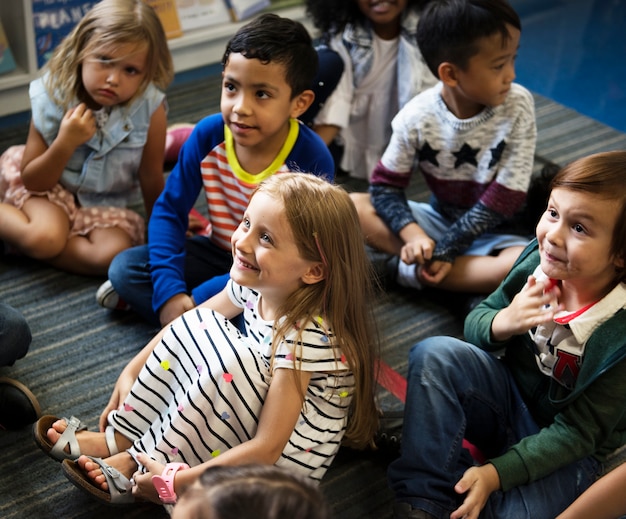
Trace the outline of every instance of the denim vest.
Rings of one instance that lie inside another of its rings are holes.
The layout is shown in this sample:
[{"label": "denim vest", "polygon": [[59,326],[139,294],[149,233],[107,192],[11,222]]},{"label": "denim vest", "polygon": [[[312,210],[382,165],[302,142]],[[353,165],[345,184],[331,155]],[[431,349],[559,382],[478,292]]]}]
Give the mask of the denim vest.
[{"label": "denim vest", "polygon": [[[141,201],[141,194],[138,176],[138,171],[147,137],[152,114],[163,101],[166,95],[150,83],[144,93],[131,104],[127,106],[114,106],[104,126],[88,141],[76,149],[67,164],[60,180],[60,184],[75,195],[80,206],[108,206],[127,207]],[[34,125],[49,146],[57,136],[64,113],[62,109],[52,101],[44,86],[45,77],[31,82],[29,92],[31,100],[32,118]]]},{"label": "denim vest", "polygon": [[[416,32],[419,15],[415,9],[408,9],[403,15],[398,49],[397,66],[397,75],[398,101],[400,109],[417,94],[437,83],[437,79],[429,70],[419,50],[416,40]],[[341,36],[341,40],[350,55],[353,68],[354,86],[358,87],[369,72],[373,61],[372,26],[367,20],[364,24],[347,24]]]}]

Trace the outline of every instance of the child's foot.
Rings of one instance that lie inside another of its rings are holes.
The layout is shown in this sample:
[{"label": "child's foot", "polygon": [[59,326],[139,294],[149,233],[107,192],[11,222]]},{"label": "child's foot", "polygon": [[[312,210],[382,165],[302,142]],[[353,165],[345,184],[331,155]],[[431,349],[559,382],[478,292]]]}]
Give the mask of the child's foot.
[{"label": "child's foot", "polygon": [[[110,452],[114,446],[107,443],[106,433],[82,430],[76,432],[76,439],[78,442],[79,453],[100,458],[104,458],[130,447],[132,442],[127,438],[116,431],[114,434],[115,444],[114,452]],[[67,428],[67,423],[64,419],[60,419],[53,423],[46,433],[47,438],[51,445],[55,445],[59,440]],[[71,454],[69,445],[66,445],[63,450],[67,453]]]},{"label": "child's foot", "polygon": [[[109,492],[109,487],[100,465],[91,460],[88,456],[82,455],[76,461],[82,470],[95,486],[106,492]],[[132,475],[137,471],[138,467],[135,461],[129,453],[124,451],[112,456],[106,457],[103,461],[108,465],[118,471],[128,479],[131,479]]]}]

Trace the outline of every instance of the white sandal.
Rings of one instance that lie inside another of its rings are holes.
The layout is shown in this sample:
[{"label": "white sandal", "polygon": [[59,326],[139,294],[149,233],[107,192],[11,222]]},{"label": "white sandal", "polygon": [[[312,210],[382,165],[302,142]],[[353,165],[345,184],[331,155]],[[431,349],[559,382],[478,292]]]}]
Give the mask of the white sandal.
[{"label": "white sandal", "polygon": [[[67,427],[55,443],[51,443],[46,433],[59,418],[51,415],[45,415],[36,422],[33,427],[33,434],[35,442],[46,454],[57,461],[63,461],[64,459],[75,460],[81,455],[79,444],[76,437],[76,432],[88,429],[79,419],[73,416],[70,418],[61,418],[67,423]],[[113,427],[109,425],[105,430],[105,440],[110,455],[118,454],[119,450],[115,440],[115,432]],[[67,445],[67,452],[65,449]]]}]

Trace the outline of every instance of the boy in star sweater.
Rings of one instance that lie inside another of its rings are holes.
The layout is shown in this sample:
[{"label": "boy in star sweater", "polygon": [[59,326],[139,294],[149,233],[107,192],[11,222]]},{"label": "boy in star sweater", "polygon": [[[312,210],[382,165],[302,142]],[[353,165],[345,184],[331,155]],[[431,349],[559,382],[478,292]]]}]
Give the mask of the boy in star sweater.
[{"label": "boy in star sweater", "polygon": [[[353,195],[367,241],[373,248],[392,254],[388,267],[401,285],[417,288],[432,286],[447,290],[472,293],[489,293],[497,287],[530,239],[510,231],[511,219],[524,204],[531,177],[536,139],[536,130],[533,97],[526,89],[515,83],[515,62],[521,31],[520,17],[505,0],[453,0],[428,4],[418,22],[417,39],[426,63],[440,80],[438,84],[414,97],[394,118],[392,139],[372,175],[369,192]],[[432,194],[429,204],[406,200],[405,191],[414,172],[422,173]]]}]

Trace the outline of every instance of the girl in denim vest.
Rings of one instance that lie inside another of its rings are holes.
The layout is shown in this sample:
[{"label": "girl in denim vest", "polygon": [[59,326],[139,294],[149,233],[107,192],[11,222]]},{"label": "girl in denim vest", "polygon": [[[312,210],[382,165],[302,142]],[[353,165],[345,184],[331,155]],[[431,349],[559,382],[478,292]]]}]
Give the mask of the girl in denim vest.
[{"label": "girl in denim vest", "polygon": [[128,208],[144,203],[146,217],[150,216],[153,204],[163,187],[163,159],[166,124],[165,89],[173,77],[173,65],[162,26],[154,10],[139,0],[104,0],[94,5],[55,51],[45,67],[43,76],[33,81],[30,86],[32,116],[26,145],[10,147],[0,159],[0,237],[9,249],[74,273],[93,275],[105,274],[111,260],[119,251],[144,242],[144,220],[138,213]]},{"label": "girl in denim vest", "polygon": [[367,0],[307,0],[306,5],[307,12],[320,35],[322,43],[318,50],[320,57],[320,77],[328,79],[337,68],[337,55],[334,61],[330,56],[335,52],[343,63],[343,73],[332,91],[313,119],[312,126],[327,144],[340,147],[341,160],[336,160],[337,165],[353,177],[368,179],[391,137],[391,121],[394,115],[414,96],[437,82],[422,58],[415,36],[417,24],[422,9],[429,0],[398,0],[391,2],[371,2]]}]

